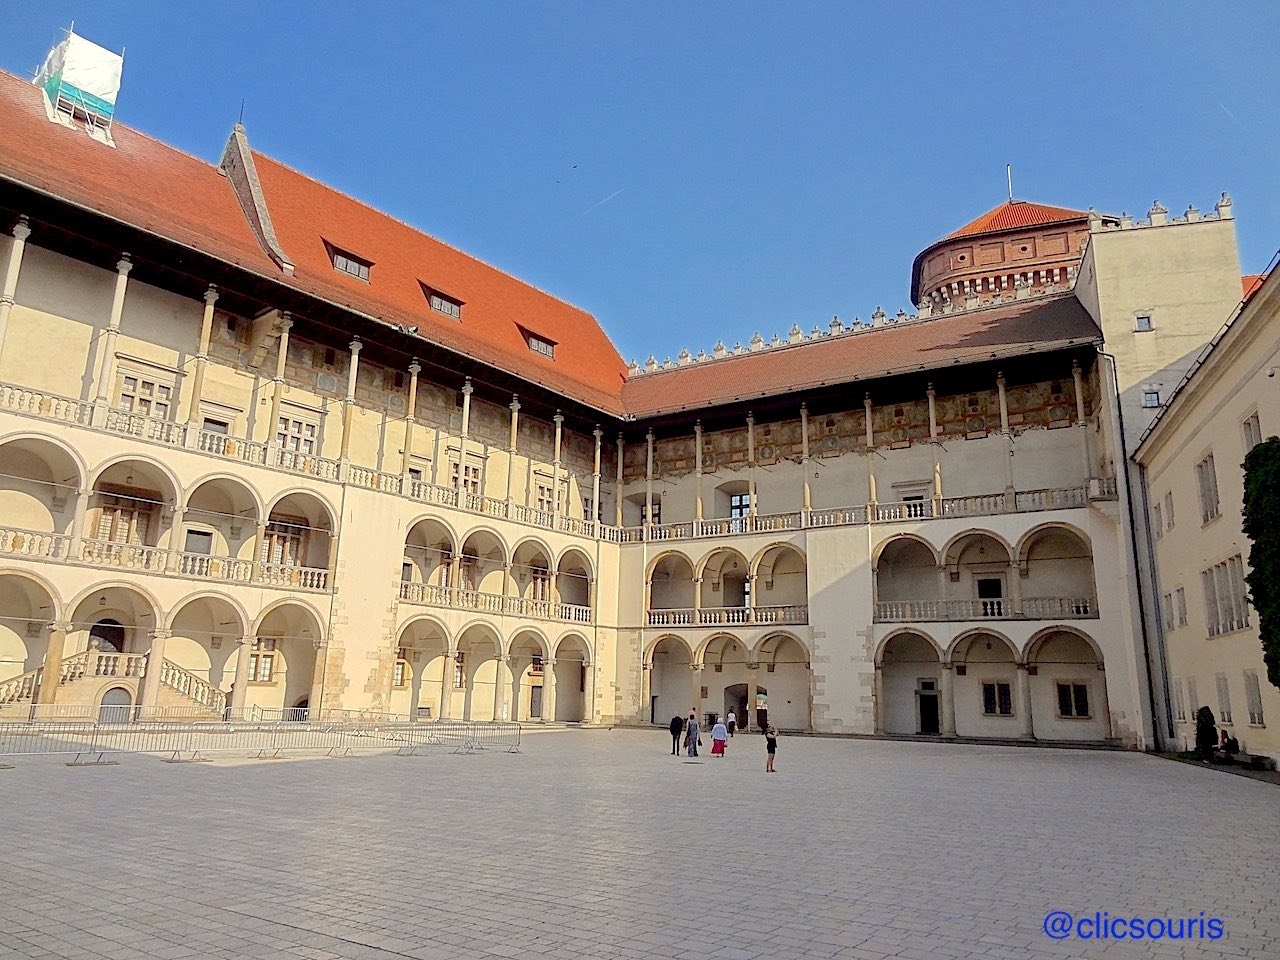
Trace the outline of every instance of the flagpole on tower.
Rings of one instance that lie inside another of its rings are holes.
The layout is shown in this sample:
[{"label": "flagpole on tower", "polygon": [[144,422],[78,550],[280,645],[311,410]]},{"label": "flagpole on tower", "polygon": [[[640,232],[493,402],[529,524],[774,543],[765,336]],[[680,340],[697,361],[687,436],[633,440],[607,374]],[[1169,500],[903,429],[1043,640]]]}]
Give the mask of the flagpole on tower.
[{"label": "flagpole on tower", "polygon": [[1013,192],[1012,181],[1011,164],[1006,164],[1006,168],[1008,185],[1008,198],[1009,202],[1013,202]]}]

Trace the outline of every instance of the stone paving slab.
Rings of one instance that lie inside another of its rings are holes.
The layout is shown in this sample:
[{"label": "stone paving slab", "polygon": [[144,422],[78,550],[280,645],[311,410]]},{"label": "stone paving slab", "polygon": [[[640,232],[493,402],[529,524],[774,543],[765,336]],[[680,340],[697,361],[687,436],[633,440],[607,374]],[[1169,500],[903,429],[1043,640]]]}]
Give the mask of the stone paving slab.
[{"label": "stone paving slab", "polygon": [[[1265,784],[1134,754],[784,737],[775,775],[763,774],[764,744],[756,735],[737,736],[724,760],[672,758],[666,731],[585,730],[527,740],[520,756],[498,753],[171,765],[132,755],[115,767],[71,769],[54,758],[23,758],[0,776],[0,957],[345,960],[478,960],[525,957],[553,960],[907,960],[1280,957],[1280,792]],[[1224,917],[1223,940],[1053,941],[1041,929],[1051,909],[1083,915]]]}]

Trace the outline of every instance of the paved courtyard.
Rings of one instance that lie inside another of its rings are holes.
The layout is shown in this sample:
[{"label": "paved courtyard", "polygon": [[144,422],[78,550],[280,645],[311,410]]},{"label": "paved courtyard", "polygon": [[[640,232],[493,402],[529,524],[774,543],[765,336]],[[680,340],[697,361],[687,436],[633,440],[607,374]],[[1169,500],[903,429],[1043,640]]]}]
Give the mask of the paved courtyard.
[{"label": "paved courtyard", "polygon": [[[71,770],[56,759],[19,758],[16,769],[0,772],[0,957],[247,958],[474,960],[478,958],[859,958],[1280,957],[1280,791],[1269,785],[1138,755],[784,737],[775,776],[763,774],[764,745],[756,735],[736,738],[727,758],[693,763],[671,757],[665,731],[565,731],[528,734],[524,753],[172,764],[128,756],[118,766]],[[1045,914],[1056,909],[1080,915],[1223,917],[1225,938],[1151,942],[1052,941],[1041,929]]]}]

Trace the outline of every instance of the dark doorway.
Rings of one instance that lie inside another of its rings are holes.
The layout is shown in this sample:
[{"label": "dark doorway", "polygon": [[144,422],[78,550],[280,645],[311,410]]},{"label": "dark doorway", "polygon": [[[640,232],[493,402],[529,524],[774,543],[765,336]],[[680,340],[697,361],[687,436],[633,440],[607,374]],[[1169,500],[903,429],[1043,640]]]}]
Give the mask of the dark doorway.
[{"label": "dark doorway", "polygon": [[940,719],[939,696],[936,679],[928,678],[920,678],[917,691],[919,714],[919,733],[923,735],[940,735]]},{"label": "dark doorway", "polygon": [[531,687],[530,715],[531,719],[540,719],[542,716],[542,697],[543,689],[541,685]]},{"label": "dark doorway", "polygon": [[103,619],[93,625],[90,631],[91,647],[96,640],[96,648],[103,651],[113,650],[118,653],[123,653],[125,642],[125,627],[114,619]]}]

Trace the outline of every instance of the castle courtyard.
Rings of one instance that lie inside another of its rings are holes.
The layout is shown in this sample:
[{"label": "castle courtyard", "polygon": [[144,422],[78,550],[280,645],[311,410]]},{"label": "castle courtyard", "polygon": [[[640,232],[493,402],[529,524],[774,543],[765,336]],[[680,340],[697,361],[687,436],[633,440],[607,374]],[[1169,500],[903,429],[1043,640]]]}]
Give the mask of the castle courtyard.
[{"label": "castle courtyard", "polygon": [[[58,758],[22,757],[0,775],[5,808],[0,886],[0,956],[39,958],[297,958],[301,960],[480,960],[493,957],[706,960],[880,958],[1274,957],[1280,928],[1275,879],[1280,859],[1280,806],[1273,786],[1133,753],[791,737],[780,741],[777,774],[765,776],[762,739],[740,734],[724,759],[672,757],[665,730],[547,730],[526,735],[522,754],[482,753],[172,764],[132,755],[113,766],[69,768]],[[1054,941],[1041,926],[1055,909],[1076,915],[1223,918],[1226,934],[1221,940]]]}]

